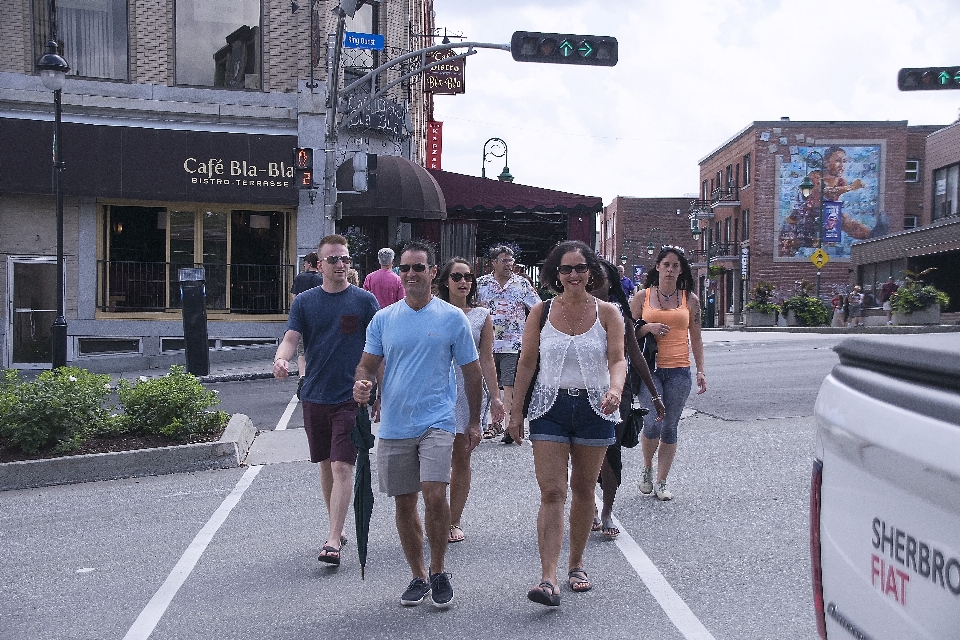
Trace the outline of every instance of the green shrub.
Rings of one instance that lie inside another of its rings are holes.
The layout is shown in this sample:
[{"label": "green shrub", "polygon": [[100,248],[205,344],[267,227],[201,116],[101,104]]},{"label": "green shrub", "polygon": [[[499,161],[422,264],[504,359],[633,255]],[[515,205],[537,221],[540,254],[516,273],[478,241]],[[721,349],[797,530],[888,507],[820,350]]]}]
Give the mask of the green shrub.
[{"label": "green shrub", "polygon": [[773,302],[773,297],[775,288],[773,284],[760,280],[754,287],[751,292],[751,299],[743,308],[755,311],[762,314],[777,313],[781,311],[780,306]]},{"label": "green shrub", "polygon": [[794,295],[784,301],[782,305],[782,309],[785,314],[789,310],[793,310],[796,314],[801,326],[822,326],[828,323],[830,316],[830,311],[821,300],[811,296]]},{"label": "green shrub", "polygon": [[55,370],[42,372],[34,381],[21,381],[16,371],[6,370],[0,389],[0,435],[5,443],[13,445],[25,453],[31,454],[50,449],[60,453],[75,450],[90,433],[102,429],[109,416],[109,410],[102,406],[110,392],[110,376],[91,373],[81,368],[62,367]]},{"label": "green shrub", "polygon": [[950,302],[949,296],[931,285],[924,283],[921,277],[933,271],[935,268],[929,268],[917,274],[906,270],[906,283],[895,292],[890,298],[891,309],[901,314],[907,314],[923,310],[936,304],[942,308],[948,306]]},{"label": "green shrub", "polygon": [[220,400],[216,392],[205,389],[193,375],[186,373],[182,366],[172,366],[167,376],[149,379],[142,377],[136,383],[121,379],[117,387],[120,404],[123,411],[122,427],[134,434],[158,434],[182,441],[189,440],[192,435],[213,433],[225,425],[229,417],[224,411],[207,412],[208,408],[218,405]]}]

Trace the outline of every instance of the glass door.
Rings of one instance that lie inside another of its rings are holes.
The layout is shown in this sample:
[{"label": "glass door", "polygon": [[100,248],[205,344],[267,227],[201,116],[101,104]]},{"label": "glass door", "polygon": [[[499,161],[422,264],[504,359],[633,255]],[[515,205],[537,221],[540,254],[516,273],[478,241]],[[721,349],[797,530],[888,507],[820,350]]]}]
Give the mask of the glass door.
[{"label": "glass door", "polygon": [[56,258],[51,257],[8,257],[8,308],[11,312],[8,317],[8,331],[11,359],[10,368],[49,368],[52,354],[51,339],[51,327],[57,315],[57,291],[58,283]]}]

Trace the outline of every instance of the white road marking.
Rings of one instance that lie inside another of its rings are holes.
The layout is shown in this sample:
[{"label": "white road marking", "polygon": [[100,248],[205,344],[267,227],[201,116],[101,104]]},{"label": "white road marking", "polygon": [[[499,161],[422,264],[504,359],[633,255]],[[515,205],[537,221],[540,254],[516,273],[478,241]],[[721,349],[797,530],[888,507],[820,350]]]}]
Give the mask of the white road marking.
[{"label": "white road marking", "polygon": [[281,417],[275,429],[276,431],[285,430],[299,402],[299,400],[295,394],[288,404]]},{"label": "white road marking", "polygon": [[76,571],[76,573],[80,574],[92,572],[96,569],[93,568],[85,567],[86,568],[81,568]]},{"label": "white road marking", "polygon": [[[618,520],[614,516],[613,521],[616,527],[620,529],[620,533],[616,540],[617,546],[672,622],[687,640],[716,640],[667,581],[650,559]],[[597,508],[602,509],[602,498],[597,497]]]},{"label": "white road marking", "polygon": [[124,637],[124,640],[146,640],[150,636],[172,601],[179,589],[187,579],[214,536],[263,467],[255,466],[248,469],[188,547],[163,584],[148,603]]}]

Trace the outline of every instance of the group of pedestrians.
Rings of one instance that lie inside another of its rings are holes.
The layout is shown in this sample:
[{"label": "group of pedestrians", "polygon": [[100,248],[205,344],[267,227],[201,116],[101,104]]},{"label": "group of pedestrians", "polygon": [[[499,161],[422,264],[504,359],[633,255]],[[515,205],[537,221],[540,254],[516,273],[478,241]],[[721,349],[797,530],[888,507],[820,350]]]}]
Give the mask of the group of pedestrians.
[{"label": "group of pedestrians", "polygon": [[[346,539],[343,533],[357,451],[349,438],[359,409],[366,404],[379,422],[377,461],[380,490],[395,499],[397,532],[413,578],[399,599],[404,606],[417,605],[429,596],[437,607],[449,606],[454,589],[445,566],[446,545],[466,539],[461,519],[470,489],[470,455],[482,439],[481,418],[489,413],[495,425],[507,425],[504,441],[518,445],[530,439],[540,497],[537,525],[541,570],[540,582],[527,593],[529,600],[552,607],[560,604],[559,557],[563,542],[565,500],[571,494],[567,582],[571,592],[589,591],[593,586],[585,568],[584,553],[591,529],[616,539],[612,508],[622,474],[621,442],[634,394],[648,410],[642,433],[644,467],[640,490],[669,501],[666,480],[677,446],[677,424],[691,387],[688,350],[692,344],[700,394],[706,390],[697,301],[690,269],[680,249],[664,248],[647,284],[630,305],[615,267],[601,260],[585,243],[570,241],[559,244],[544,261],[540,281],[556,295],[542,302],[529,281],[513,272],[514,253],[505,245],[492,250],[493,273],[478,278],[467,260],[456,258],[439,267],[430,244],[412,241],[400,253],[398,268],[404,297],[383,306],[372,293],[346,283],[350,260],[346,239],[335,234],[322,239],[317,253],[324,283],[295,297],[288,326],[274,360],[274,376],[283,378],[302,338],[308,367],[302,394],[305,428],[312,460],[320,465],[321,486],[330,524],[318,560],[338,566]],[[648,332],[664,348],[653,373],[645,362],[637,339]],[[593,496],[599,480],[604,495],[603,509],[597,514]],[[394,255],[379,254],[383,272],[389,272]],[[659,455],[656,485],[651,472],[653,455]],[[422,493],[424,508],[422,521],[417,506]],[[424,557],[424,533],[431,553]],[[642,381],[649,394],[639,392]]]}]

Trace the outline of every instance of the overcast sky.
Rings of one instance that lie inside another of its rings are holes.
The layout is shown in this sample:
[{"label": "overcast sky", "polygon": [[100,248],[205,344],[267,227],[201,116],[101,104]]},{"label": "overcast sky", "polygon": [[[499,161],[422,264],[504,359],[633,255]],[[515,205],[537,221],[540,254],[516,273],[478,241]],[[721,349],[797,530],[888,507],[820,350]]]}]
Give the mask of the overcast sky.
[{"label": "overcast sky", "polygon": [[[436,25],[479,42],[509,43],[513,30],[609,35],[619,39],[619,64],[613,68],[513,62],[510,53],[484,49],[466,60],[466,94],[436,97],[435,118],[443,122],[443,170],[480,176],[483,144],[490,137],[502,137],[509,146],[509,168],[518,183],[601,197],[606,205],[617,195],[647,197],[681,196],[698,191],[698,161],[752,122],[789,116],[792,120],[907,120],[911,124],[949,124],[957,120],[960,91],[898,93],[895,78],[900,67],[960,64],[960,17],[955,0],[435,0]],[[497,176],[504,166],[501,158],[487,163],[487,176]]]}]

